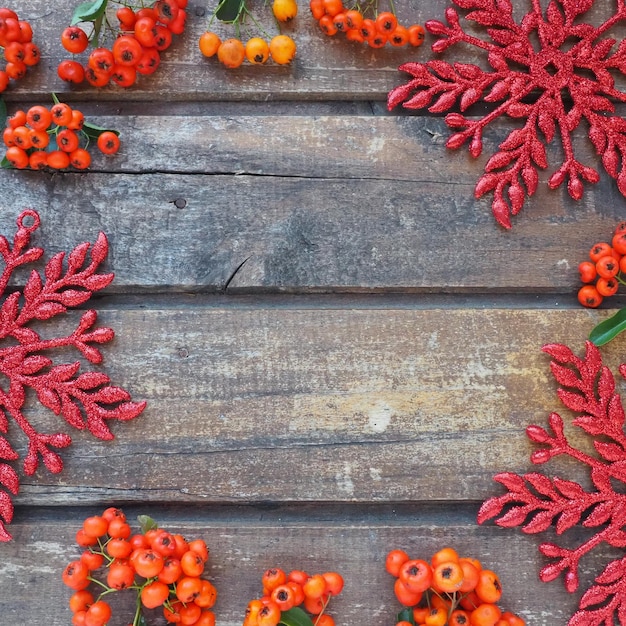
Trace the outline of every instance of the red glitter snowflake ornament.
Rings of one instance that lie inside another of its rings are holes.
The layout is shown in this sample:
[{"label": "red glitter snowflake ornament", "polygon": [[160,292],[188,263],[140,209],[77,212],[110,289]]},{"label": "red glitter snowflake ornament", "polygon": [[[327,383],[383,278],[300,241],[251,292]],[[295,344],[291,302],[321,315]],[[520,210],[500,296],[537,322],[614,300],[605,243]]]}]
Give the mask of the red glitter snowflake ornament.
[{"label": "red glitter snowflake ornament", "polygon": [[[109,384],[110,380],[106,374],[97,372],[79,373],[80,362],[57,365],[43,353],[56,348],[75,347],[90,363],[99,364],[103,354],[92,344],[102,344],[113,340],[114,332],[109,328],[94,328],[97,318],[96,310],[88,310],[83,313],[74,331],[68,335],[46,340],[26,325],[32,322],[50,319],[88,301],[94,292],[101,290],[111,282],[115,275],[95,273],[108,253],[108,241],[102,232],[93,246],[88,243],[79,244],[68,256],[65,264],[65,252],[56,253],[46,264],[43,277],[33,270],[22,291],[5,293],[10,280],[17,268],[41,259],[44,249],[29,246],[31,237],[40,225],[40,218],[36,211],[26,210],[17,219],[18,228],[11,246],[6,238],[0,235],[0,254],[5,265],[0,277],[0,295],[5,296],[0,309],[0,340],[5,340],[6,347],[0,347],[0,371],[8,384],[5,388],[0,387],[0,433],[8,434],[10,417],[28,439],[28,448],[23,464],[24,472],[30,476],[37,470],[40,458],[49,471],[56,474],[63,469],[62,458],[51,448],[64,448],[70,445],[71,437],[63,433],[46,434],[38,432],[30,423],[23,412],[27,388],[34,390],[40,403],[65,419],[68,424],[78,429],[87,429],[99,439],[110,440],[113,436],[105,421],[113,419],[131,420],[144,410],[145,402],[131,402],[129,392]],[[0,434],[0,488],[0,532],[0,542],[12,539],[5,526],[12,521],[14,511],[11,496],[18,493],[19,479],[17,472],[5,461],[15,461],[20,457],[6,438]]]},{"label": "red glitter snowflake ornament", "polygon": [[[478,514],[479,523],[498,517],[494,522],[503,527],[521,526],[524,533],[539,533],[545,531],[555,523],[556,533],[560,535],[582,521],[582,526],[593,530],[593,536],[572,550],[552,543],[541,543],[539,551],[553,561],[542,568],[539,575],[543,582],[554,580],[564,571],[565,588],[572,593],[579,587],[579,563],[582,557],[602,543],[618,548],[626,548],[626,494],[615,492],[615,485],[626,483],[626,436],[624,432],[625,412],[612,372],[603,364],[599,349],[592,343],[587,341],[585,358],[578,358],[566,345],[548,344],[542,349],[552,357],[551,370],[559,386],[558,395],[565,406],[579,414],[572,423],[592,437],[596,455],[591,455],[571,445],[564,431],[563,419],[556,413],[550,414],[549,421],[552,433],[537,425],[530,425],[526,431],[530,440],[545,446],[532,453],[531,459],[534,464],[542,464],[559,455],[565,455],[589,468],[594,491],[587,491],[576,482],[557,477],[552,479],[535,472],[519,475],[507,472],[496,475],[494,479],[508,489],[508,493],[485,500]],[[610,562],[580,599],[578,611],[570,618],[569,626],[592,626],[626,624],[626,556]],[[622,376],[626,378],[626,364],[618,368]]]},{"label": "red glitter snowflake ornament", "polygon": [[[448,25],[432,19],[424,25],[429,32],[440,37],[432,46],[433,52],[440,53],[457,43],[465,43],[485,51],[492,71],[484,71],[476,65],[435,60],[424,63],[405,62],[399,69],[413,75],[412,79],[390,91],[387,102],[390,110],[400,104],[409,109],[426,108],[435,114],[448,111],[458,103],[461,112],[450,112],[444,117],[448,127],[459,130],[449,137],[446,146],[456,150],[469,140],[469,152],[474,157],[481,155],[483,128],[503,115],[526,120],[523,127],[512,130],[488,161],[475,189],[476,199],[493,190],[492,210],[497,222],[507,229],[511,227],[511,217],[521,210],[526,197],[535,194],[538,182],[538,170],[548,167],[545,145],[551,143],[556,133],[560,135],[563,157],[562,165],[549,177],[548,186],[554,190],[567,179],[567,189],[572,199],[579,200],[584,192],[583,180],[593,184],[599,181],[598,171],[577,161],[571,136],[584,118],[589,127],[588,136],[609,175],[616,179],[620,192],[626,196],[626,172],[623,167],[626,148],[626,120],[613,114],[616,108],[611,100],[626,101],[626,94],[616,89],[611,70],[626,73],[626,41],[622,41],[610,55],[617,41],[604,35],[626,18],[626,3],[617,0],[615,13],[599,26],[576,22],[577,18],[592,7],[594,0],[551,0],[544,15],[539,0],[531,0],[532,8],[518,24],[514,19],[512,0],[451,0],[459,7],[470,10],[464,18],[485,27],[492,41],[484,41],[463,31],[456,9],[449,7],[445,13]],[[481,99],[495,107],[481,119],[468,119],[461,113]],[[533,38],[539,41],[539,50],[534,49]]]}]

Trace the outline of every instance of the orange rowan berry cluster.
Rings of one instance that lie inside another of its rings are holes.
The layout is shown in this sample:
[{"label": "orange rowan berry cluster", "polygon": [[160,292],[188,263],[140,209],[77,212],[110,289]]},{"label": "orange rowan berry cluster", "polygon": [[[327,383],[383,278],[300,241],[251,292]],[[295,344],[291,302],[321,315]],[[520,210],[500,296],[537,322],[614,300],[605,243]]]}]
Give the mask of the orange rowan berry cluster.
[{"label": "orange rowan berry cluster", "polygon": [[76,534],[77,544],[84,550],[79,558],[69,563],[62,574],[63,582],[74,591],[69,601],[73,626],[103,626],[108,623],[113,610],[105,598],[108,594],[127,589],[134,591],[137,596],[137,607],[132,626],[146,623],[141,610],[163,607],[163,614],[167,623],[177,623],[189,626],[215,626],[215,616],[212,609],[218,593],[212,583],[201,577],[209,557],[208,549],[203,539],[188,541],[181,535],[158,528],[153,520],[145,516],[140,516],[142,531],[134,534],[122,510],[111,506],[100,515],[88,517]]},{"label": "orange rowan berry cluster", "polygon": [[525,620],[510,612],[504,612],[496,605],[502,594],[500,579],[492,570],[484,569],[478,560],[459,556],[453,548],[445,547],[434,554],[429,561],[422,559],[411,559],[405,551],[396,549],[389,552],[385,562],[386,571],[395,577],[394,592],[397,599],[405,608],[398,616],[397,626],[492,626],[525,626]]},{"label": "orange rowan berry cluster", "polygon": [[97,40],[100,29],[95,27],[95,22],[102,19],[101,15],[84,23],[93,23],[90,34],[77,25],[68,26],[61,34],[61,43],[66,50],[74,55],[84,53],[88,48],[90,43],[94,45],[84,65],[75,59],[67,59],[60,62],[57,71],[60,78],[66,82],[79,84],[85,81],[95,87],[104,87],[112,82],[122,87],[130,87],[135,83],[140,75],[149,75],[155,72],[160,65],[161,53],[168,49],[172,43],[174,35],[182,34],[186,25],[188,0],[158,0],[148,7],[145,2],[134,8],[126,3],[115,3],[120,6],[115,13],[119,23],[119,30],[114,33],[113,44],[109,48],[99,44]]},{"label": "orange rowan berry cluster", "polygon": [[310,9],[321,30],[328,36],[334,36],[342,32],[349,41],[366,44],[373,48],[381,48],[388,44],[395,47],[410,45],[417,47],[421,46],[424,40],[425,30],[420,24],[414,24],[407,26],[400,24],[394,12],[390,11],[377,12],[370,17],[368,11],[363,11],[357,6],[350,8],[344,6],[342,0],[310,0]]},{"label": "orange rowan berry cluster", "polygon": [[20,20],[13,10],[6,8],[0,8],[0,45],[6,64],[4,69],[0,69],[0,93],[6,90],[11,80],[17,81],[24,77],[29,67],[38,64],[40,60],[40,51],[37,45],[32,42],[33,32],[28,21]]},{"label": "orange rowan berry cluster", "polygon": [[38,170],[44,169],[63,170],[71,167],[82,171],[91,165],[91,155],[88,149],[89,140],[95,138],[100,151],[108,155],[116,153],[120,145],[118,134],[114,131],[102,129],[86,122],[83,113],[65,103],[56,102],[51,108],[41,105],[34,105],[25,111],[20,109],[7,119],[7,125],[3,132],[3,141],[6,147],[6,151],[2,166]]},{"label": "orange rowan berry cluster", "polygon": [[591,308],[596,308],[602,303],[603,299],[616,294],[620,283],[625,284],[624,276],[626,276],[626,221],[618,224],[614,231],[611,243],[603,242],[596,243],[589,251],[589,260],[581,262],[578,267],[581,281],[585,284],[578,290],[578,300],[581,305]]},{"label": "orange rowan berry cluster", "polygon": [[[261,29],[259,21],[253,16],[245,1],[237,0],[223,0],[213,13],[206,32],[201,35],[198,42],[201,53],[207,58],[216,57],[226,68],[233,69],[239,67],[246,61],[253,65],[262,65],[271,60],[280,65],[287,65],[294,59],[297,49],[295,41],[289,36],[281,33],[271,37]],[[297,15],[298,9],[297,0],[272,0],[272,13],[279,24],[292,21]],[[213,22],[216,17],[224,22],[235,26],[236,36],[222,40],[217,33],[210,30]],[[262,31],[247,39],[244,43],[240,32],[248,17],[254,22],[257,31]]]},{"label": "orange rowan berry cluster", "polygon": [[[284,618],[286,623],[296,623],[305,624],[309,622],[318,626],[335,626],[335,620],[325,612],[331,597],[339,594],[343,588],[344,582],[342,576],[335,572],[311,575],[301,570],[293,570],[288,573],[279,568],[270,568],[262,575],[263,594],[261,598],[250,601],[247,607],[243,626],[277,626]],[[288,616],[293,616],[295,620],[289,620]]]}]

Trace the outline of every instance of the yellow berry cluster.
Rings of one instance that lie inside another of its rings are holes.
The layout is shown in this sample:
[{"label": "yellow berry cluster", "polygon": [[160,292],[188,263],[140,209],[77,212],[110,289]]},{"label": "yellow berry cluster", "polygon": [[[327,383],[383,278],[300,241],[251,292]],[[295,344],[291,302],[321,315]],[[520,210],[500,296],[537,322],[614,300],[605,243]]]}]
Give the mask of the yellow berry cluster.
[{"label": "yellow berry cluster", "polygon": [[[232,69],[239,67],[246,61],[253,65],[262,65],[270,60],[280,65],[288,65],[296,55],[296,42],[288,35],[280,33],[272,37],[268,36],[262,28],[259,22],[252,14],[245,1],[239,0],[222,0],[212,15],[206,32],[199,37],[199,49],[205,57],[216,57],[226,67]],[[279,25],[293,20],[298,12],[297,0],[273,0],[272,7],[273,15]],[[235,36],[222,40],[219,35],[211,30],[212,21],[216,18],[235,27]],[[244,42],[241,31],[248,18],[255,24],[256,32]]]}]

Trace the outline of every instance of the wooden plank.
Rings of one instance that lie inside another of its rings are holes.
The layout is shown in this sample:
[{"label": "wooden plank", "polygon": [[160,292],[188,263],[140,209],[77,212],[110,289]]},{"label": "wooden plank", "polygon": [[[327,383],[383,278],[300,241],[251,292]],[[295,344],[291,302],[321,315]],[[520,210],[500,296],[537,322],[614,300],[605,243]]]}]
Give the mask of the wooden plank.
[{"label": "wooden plank", "polygon": [[[42,469],[34,478],[25,478],[17,503],[27,505],[89,502],[103,498],[150,502],[308,502],[321,501],[388,502],[414,500],[479,501],[502,490],[492,479],[500,471],[526,472],[534,468],[528,459],[533,447],[524,434],[530,423],[545,424],[552,410],[571,416],[561,405],[542,344],[563,341],[582,354],[587,331],[605,314],[580,310],[448,309],[328,309],[320,308],[216,308],[104,310],[99,323],[118,329],[115,345],[106,348],[105,369],[115,383],[129,389],[136,400],[148,400],[148,409],[133,422],[111,425],[118,438],[112,442],[101,442],[85,433],[75,433],[73,447],[62,452],[66,468],[60,476],[48,476]],[[60,428],[59,420],[31,397],[27,414],[46,432]],[[586,468],[570,462],[566,470],[572,480],[588,481]],[[604,351],[613,372],[622,356],[618,342]],[[570,433],[575,446],[586,444],[582,434]]]},{"label": "wooden plank", "polygon": [[[505,233],[491,217],[491,198],[475,201],[472,191],[486,160],[509,129],[505,124],[486,134],[485,155],[475,162],[463,151],[454,154],[444,148],[448,132],[442,120],[425,117],[328,115],[326,116],[166,116],[94,117],[99,124],[120,129],[125,142],[121,154],[114,158],[95,155],[91,174],[0,171],[0,186],[11,191],[0,198],[0,232],[11,232],[15,217],[25,206],[38,209],[44,220],[42,233],[58,251],[103,229],[113,242],[112,261],[118,278],[111,289],[221,290],[245,260],[229,289],[344,290],[401,289],[432,290],[545,291],[573,296],[578,278],[576,268],[594,242],[605,239],[623,216],[622,202],[613,180],[606,177],[600,185],[588,185],[583,201],[574,202],[564,189],[547,190],[547,171],[535,197],[528,200],[511,233]],[[596,165],[597,158],[587,155],[589,163]],[[575,139],[584,146],[584,136]]]},{"label": "wooden plank", "polygon": [[[218,623],[228,626],[240,626],[247,602],[261,594],[260,577],[265,568],[304,569],[312,573],[333,570],[341,572],[346,582],[342,595],[331,601],[330,611],[339,626],[366,621],[371,626],[389,625],[400,607],[393,595],[391,578],[384,570],[384,557],[389,550],[400,546],[416,557],[427,557],[445,545],[452,545],[462,553],[476,557],[500,574],[504,590],[501,607],[520,613],[530,624],[564,624],[574,612],[581,593],[567,594],[560,579],[546,585],[538,581],[538,571],[547,561],[537,552],[538,538],[524,535],[516,530],[499,530],[475,525],[471,509],[455,507],[444,509],[420,505],[384,511],[376,510],[375,519],[365,511],[352,512],[354,507],[342,505],[341,510],[329,510],[319,505],[294,513],[288,510],[240,509],[224,513],[220,507],[169,510],[160,506],[124,507],[128,515],[151,514],[165,527],[191,538],[203,537],[209,545],[211,555],[207,574],[218,590],[218,599],[214,608]],[[60,575],[67,562],[80,554],[74,543],[74,533],[85,517],[102,510],[66,507],[60,515],[32,509],[20,510],[12,529],[16,540],[3,546],[3,558],[0,564],[0,583],[5,598],[12,598],[2,607],[7,619],[26,615],[45,615],[51,624],[70,623],[70,614],[66,604],[71,592],[61,583]],[[593,566],[583,569],[581,579],[583,586],[600,568],[599,564],[620,556],[600,548]],[[113,599],[119,624],[135,611],[128,596]],[[573,541],[581,539],[574,533]]]},{"label": "wooden plank", "polygon": [[[442,184],[475,184],[491,154],[497,152],[498,146],[520,122],[498,120],[485,131],[483,154],[475,160],[469,154],[467,145],[455,151],[444,146],[452,131],[441,118],[418,114],[409,115],[333,112],[322,114],[310,107],[298,114],[282,108],[277,111],[237,107],[228,112],[210,114],[150,115],[98,115],[97,111],[86,113],[88,119],[103,127],[119,130],[122,141],[120,152],[112,158],[93,150],[90,172],[121,173],[251,174],[261,176],[296,176],[306,178],[336,178],[375,179],[381,181],[408,181],[421,184],[429,182]],[[582,129],[572,135],[581,160],[602,169],[601,161],[591,151],[586,132]],[[560,155],[554,146],[549,146],[551,166],[542,177],[542,188],[557,165]],[[558,191],[546,194],[552,205],[562,200]],[[12,104],[8,112],[14,113],[22,105]],[[607,186],[614,186],[613,181],[606,175]],[[585,189],[596,189],[592,184]]]},{"label": "wooden plank", "polygon": [[[623,216],[622,202],[613,182],[589,187],[580,203],[570,200],[564,190],[549,191],[544,183],[522,211],[511,232],[504,232],[491,216],[490,200],[475,201],[472,192],[480,171],[465,155],[447,155],[441,146],[424,146],[421,141],[429,127],[423,120],[383,118],[369,122],[377,127],[378,157],[368,157],[365,139],[327,143],[333,132],[357,127],[336,117],[322,134],[316,122],[307,118],[290,118],[300,140],[290,144],[286,131],[262,147],[264,132],[248,135],[256,121],[250,117],[243,123],[213,119],[223,132],[205,135],[206,147],[197,151],[197,174],[181,173],[191,166],[200,140],[191,141],[195,121],[181,123],[186,129],[168,153],[164,138],[149,121],[136,118],[138,126],[122,160],[98,161],[99,173],[59,173],[51,176],[40,172],[0,170],[0,185],[9,192],[0,197],[0,232],[12,235],[16,217],[26,206],[40,211],[43,226],[35,238],[50,253],[65,250],[104,231],[111,240],[110,266],[118,276],[108,292],[141,290],[206,291],[261,289],[296,291],[346,290],[350,291],[405,290],[436,292],[542,292],[558,294],[572,302],[578,281],[577,267],[593,243],[606,239]],[[148,172],[137,176],[142,150],[146,155]],[[151,149],[132,146],[144,134]],[[262,117],[256,123],[274,125],[279,121]],[[245,136],[251,136],[253,150],[246,149]]]},{"label": "wooden plank", "polygon": [[[405,61],[426,61],[433,58],[477,64],[487,69],[486,55],[471,46],[456,47],[442,55],[435,55],[428,47],[437,39],[428,33],[424,45],[419,49],[386,47],[378,50],[350,43],[339,37],[329,38],[322,34],[311,16],[306,2],[300,2],[300,15],[284,31],[294,37],[299,47],[295,61],[291,66],[266,65],[261,67],[247,65],[233,71],[220,66],[216,59],[205,59],[199,52],[197,42],[209,22],[211,8],[190,4],[187,30],[164,54],[160,69],[150,77],[142,77],[138,84],[127,90],[114,86],[98,89],[87,86],[70,87],[58,78],[56,71],[59,61],[70,56],[59,45],[59,34],[70,21],[73,6],[70,2],[59,11],[45,0],[29,0],[20,4],[20,16],[31,21],[36,41],[42,50],[42,64],[6,93],[7,100],[48,99],[52,90],[65,98],[110,101],[130,99],[145,101],[154,100],[155,94],[162,101],[287,100],[385,100],[387,92],[399,82],[398,66]],[[445,21],[445,9],[451,5],[448,0],[405,0],[394,4],[402,23],[423,23],[430,18]],[[597,2],[592,11],[585,13],[584,19],[597,24],[613,12],[613,6]],[[464,27],[481,39],[489,39],[484,29],[472,29],[471,24],[464,21]],[[233,36],[233,29],[216,23],[216,30],[223,37]],[[274,32],[271,14],[260,12],[268,31]],[[515,14],[520,18],[530,8],[528,3],[521,3]],[[610,33],[619,39],[624,33]]]}]

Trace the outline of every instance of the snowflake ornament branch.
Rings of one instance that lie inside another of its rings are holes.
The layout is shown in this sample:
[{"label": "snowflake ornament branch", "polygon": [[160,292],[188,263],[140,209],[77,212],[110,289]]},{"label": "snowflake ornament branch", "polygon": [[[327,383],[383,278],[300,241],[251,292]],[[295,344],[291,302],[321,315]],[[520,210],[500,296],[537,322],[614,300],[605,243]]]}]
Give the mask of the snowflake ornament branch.
[{"label": "snowflake ornament branch", "polygon": [[[28,439],[28,449],[22,465],[26,475],[33,475],[42,460],[49,472],[58,473],[64,468],[62,458],[55,450],[71,445],[71,436],[60,432],[49,434],[41,433],[30,424],[23,411],[27,390],[34,390],[40,403],[62,417],[70,426],[82,430],[87,429],[95,436],[104,440],[112,439],[113,435],[107,425],[108,420],[130,420],[142,412],[146,403],[131,401],[130,394],[122,388],[111,385],[108,375],[98,372],[79,373],[81,362],[56,365],[45,353],[60,347],[74,347],[89,363],[100,364],[103,356],[96,345],[112,341],[115,332],[109,328],[96,328],[97,314],[95,310],[84,311],[74,331],[68,335],[45,340],[27,324],[36,321],[48,320],[88,301],[93,293],[108,286],[115,275],[96,273],[108,252],[108,240],[101,232],[94,244],[82,243],[72,250],[68,256],[62,251],[47,261],[43,275],[33,269],[23,289],[6,295],[0,310],[0,339],[8,345],[0,349],[0,371],[9,386],[0,390],[0,460],[15,461],[20,457],[7,438],[10,418]],[[4,296],[12,276],[18,268],[43,258],[44,249],[30,246],[31,236],[41,224],[37,211],[26,210],[17,219],[17,230],[12,244],[0,234],[0,254],[5,265],[0,277],[0,296]],[[19,476],[12,466],[5,462],[0,463],[0,513],[0,542],[12,539],[5,526],[12,521],[14,510],[11,494],[16,495],[19,489]]]},{"label": "snowflake ornament branch", "polygon": [[[593,343],[587,341],[585,358],[579,358],[566,345],[548,344],[542,349],[552,357],[551,372],[560,386],[557,393],[564,405],[578,414],[572,423],[592,437],[596,456],[588,454],[571,445],[564,431],[563,419],[558,413],[552,413],[549,418],[550,432],[537,424],[526,428],[528,439],[543,446],[531,454],[533,464],[543,464],[560,455],[565,455],[588,467],[594,491],[587,491],[576,482],[557,477],[551,478],[536,472],[519,475],[507,472],[496,475],[494,479],[508,490],[505,494],[487,499],[478,512],[479,524],[496,517],[495,524],[507,528],[520,526],[523,532],[531,534],[543,532],[554,524],[558,536],[580,523],[586,528],[595,529],[593,536],[572,550],[547,541],[539,546],[540,553],[553,560],[541,569],[539,576],[546,583],[564,574],[564,584],[569,593],[579,588],[579,568],[581,559],[602,543],[618,548],[626,548],[626,496],[616,491],[613,483],[626,483],[626,436],[624,432],[625,413],[620,395],[616,391],[615,379],[609,368],[603,365],[600,352]],[[626,556],[610,563],[581,598],[578,611],[570,619],[569,626],[609,626],[614,624],[614,614],[618,615],[618,623],[626,624]],[[626,365],[620,365],[620,374],[626,378]]]},{"label": "snowflake ornament branch", "polygon": [[[615,13],[598,27],[575,21],[593,6],[595,0],[551,0],[544,14],[539,0],[532,0],[529,12],[517,23],[514,18],[512,0],[451,0],[459,7],[469,11],[464,18],[486,28],[490,42],[464,32],[457,9],[450,7],[444,12],[448,25],[436,20],[426,21],[425,28],[440,38],[431,45],[434,53],[440,53],[457,44],[466,44],[485,52],[491,71],[485,71],[475,65],[434,60],[425,63],[407,62],[399,67],[413,78],[388,92],[388,109],[401,105],[408,109],[428,108],[431,113],[443,113],[458,105],[461,112],[449,112],[445,118],[446,124],[456,131],[447,139],[447,148],[458,149],[469,141],[469,153],[476,158],[483,152],[483,130],[500,116],[524,120],[523,127],[512,130],[485,165],[485,172],[478,180],[474,192],[477,199],[493,191],[492,211],[497,222],[505,228],[511,228],[511,216],[519,213],[527,198],[536,192],[540,171],[548,167],[546,148],[558,134],[563,152],[563,163],[549,176],[548,187],[554,190],[566,181],[569,194],[575,201],[583,197],[584,182],[597,183],[601,177],[597,170],[580,162],[575,155],[572,134],[584,119],[588,126],[588,137],[600,158],[605,171],[616,180],[619,191],[626,196],[626,171],[623,164],[626,151],[626,120],[616,115],[614,101],[626,102],[626,94],[616,88],[612,72],[626,74],[626,42],[604,36],[611,28],[626,20],[626,6],[622,0],[616,0]],[[495,107],[481,119],[469,119],[462,113],[481,100]],[[533,37],[539,41],[539,51],[533,45]]]}]

